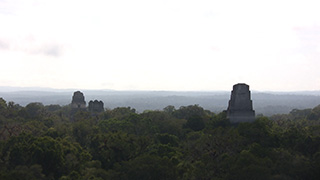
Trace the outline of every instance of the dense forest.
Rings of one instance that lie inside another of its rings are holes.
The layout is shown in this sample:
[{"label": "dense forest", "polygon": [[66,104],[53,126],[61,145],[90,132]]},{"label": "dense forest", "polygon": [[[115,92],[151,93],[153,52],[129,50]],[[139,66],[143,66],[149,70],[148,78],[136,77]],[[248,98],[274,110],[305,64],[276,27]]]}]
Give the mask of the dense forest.
[{"label": "dense forest", "polygon": [[224,112],[216,113],[206,110],[198,105],[182,106],[178,108],[169,105],[162,110],[153,110],[137,113],[135,109],[128,107],[120,107],[112,109],[108,109],[101,113],[85,111],[72,111],[71,106],[49,105],[44,105],[40,103],[31,103],[23,107],[13,102],[7,102],[0,97],[0,179],[58,179],[62,180],[71,179],[79,180],[116,179],[166,179],[215,180],[230,179],[320,179],[320,105],[311,109],[293,110],[288,114],[279,114],[268,117],[260,116],[252,123],[230,124]]}]

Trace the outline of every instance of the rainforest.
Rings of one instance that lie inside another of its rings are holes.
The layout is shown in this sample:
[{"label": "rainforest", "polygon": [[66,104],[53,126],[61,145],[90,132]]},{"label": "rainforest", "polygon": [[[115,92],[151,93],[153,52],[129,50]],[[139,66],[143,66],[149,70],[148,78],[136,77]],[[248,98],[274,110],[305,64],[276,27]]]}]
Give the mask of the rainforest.
[{"label": "rainforest", "polygon": [[91,112],[86,110],[72,111],[71,105],[44,105],[40,103],[30,103],[25,106],[6,101],[0,97],[0,179],[57,179],[61,180],[74,179],[89,179],[93,180],[104,179],[146,179],[193,179],[197,180],[246,179],[320,179],[320,106],[308,109],[294,109],[289,113],[269,116],[257,115],[255,121],[233,124],[228,120],[224,111],[215,113],[205,109],[198,105],[192,105],[177,107],[169,105],[161,110],[147,110],[138,113],[133,107],[118,107],[100,112]]}]

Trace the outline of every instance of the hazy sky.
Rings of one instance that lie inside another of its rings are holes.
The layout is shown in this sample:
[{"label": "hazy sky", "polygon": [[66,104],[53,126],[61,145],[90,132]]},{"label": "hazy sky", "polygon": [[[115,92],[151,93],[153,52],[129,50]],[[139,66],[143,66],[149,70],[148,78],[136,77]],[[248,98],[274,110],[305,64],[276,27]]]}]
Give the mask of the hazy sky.
[{"label": "hazy sky", "polygon": [[256,0],[155,0],[54,0],[0,0],[0,86],[9,86],[94,89],[138,90],[231,90],[234,83],[243,82],[249,84],[251,89],[280,91],[295,90],[320,90],[320,0],[268,0],[264,1]]}]

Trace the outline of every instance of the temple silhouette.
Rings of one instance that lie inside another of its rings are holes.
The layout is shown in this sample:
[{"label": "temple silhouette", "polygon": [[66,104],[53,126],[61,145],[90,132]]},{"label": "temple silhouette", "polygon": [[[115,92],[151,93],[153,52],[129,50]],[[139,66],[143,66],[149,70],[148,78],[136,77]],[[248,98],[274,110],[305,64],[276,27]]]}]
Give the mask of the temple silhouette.
[{"label": "temple silhouette", "polygon": [[88,107],[87,108],[85,98],[83,93],[79,91],[75,91],[77,92],[74,92],[71,103],[72,112],[76,112],[80,110],[83,111],[87,111],[95,113],[103,112],[104,110],[104,103],[101,101],[96,100],[92,101],[92,100],[88,103]]},{"label": "temple silhouette", "polygon": [[230,121],[232,123],[247,122],[251,122],[255,120],[255,112],[253,109],[250,90],[249,89],[249,85],[242,83],[238,83],[233,86],[233,90],[232,90],[227,111],[227,117]]},{"label": "temple silhouette", "polygon": [[[249,85],[242,83],[238,83],[233,86],[233,90],[231,92],[231,96],[229,101],[227,111],[226,109],[227,117],[231,123],[250,122],[254,121],[255,119],[255,112],[253,109],[250,90],[249,89]],[[83,93],[79,91],[75,91],[73,95],[71,104],[72,112],[83,111],[88,111],[94,113],[104,112],[104,103],[101,101],[96,100],[92,101],[92,100],[88,103],[88,107],[87,108],[85,98]]]}]

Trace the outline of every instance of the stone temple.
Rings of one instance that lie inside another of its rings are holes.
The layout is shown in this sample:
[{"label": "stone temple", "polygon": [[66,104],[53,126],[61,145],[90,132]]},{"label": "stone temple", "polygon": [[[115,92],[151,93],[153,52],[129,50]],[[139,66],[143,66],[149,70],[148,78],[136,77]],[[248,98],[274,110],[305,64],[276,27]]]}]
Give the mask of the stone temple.
[{"label": "stone temple", "polygon": [[103,112],[104,110],[104,103],[101,101],[96,100],[94,101],[91,100],[89,103],[89,104],[88,108],[90,112]]},{"label": "stone temple", "polygon": [[229,103],[227,111],[227,119],[228,117],[231,123],[247,122],[251,122],[255,120],[255,112],[253,109],[252,103],[250,90],[248,85],[243,83],[238,83],[240,84],[235,84],[231,93],[231,97]]},{"label": "stone temple", "polygon": [[78,91],[74,92],[72,99],[71,106],[74,109],[86,109],[86,104],[84,96],[82,92]]}]

